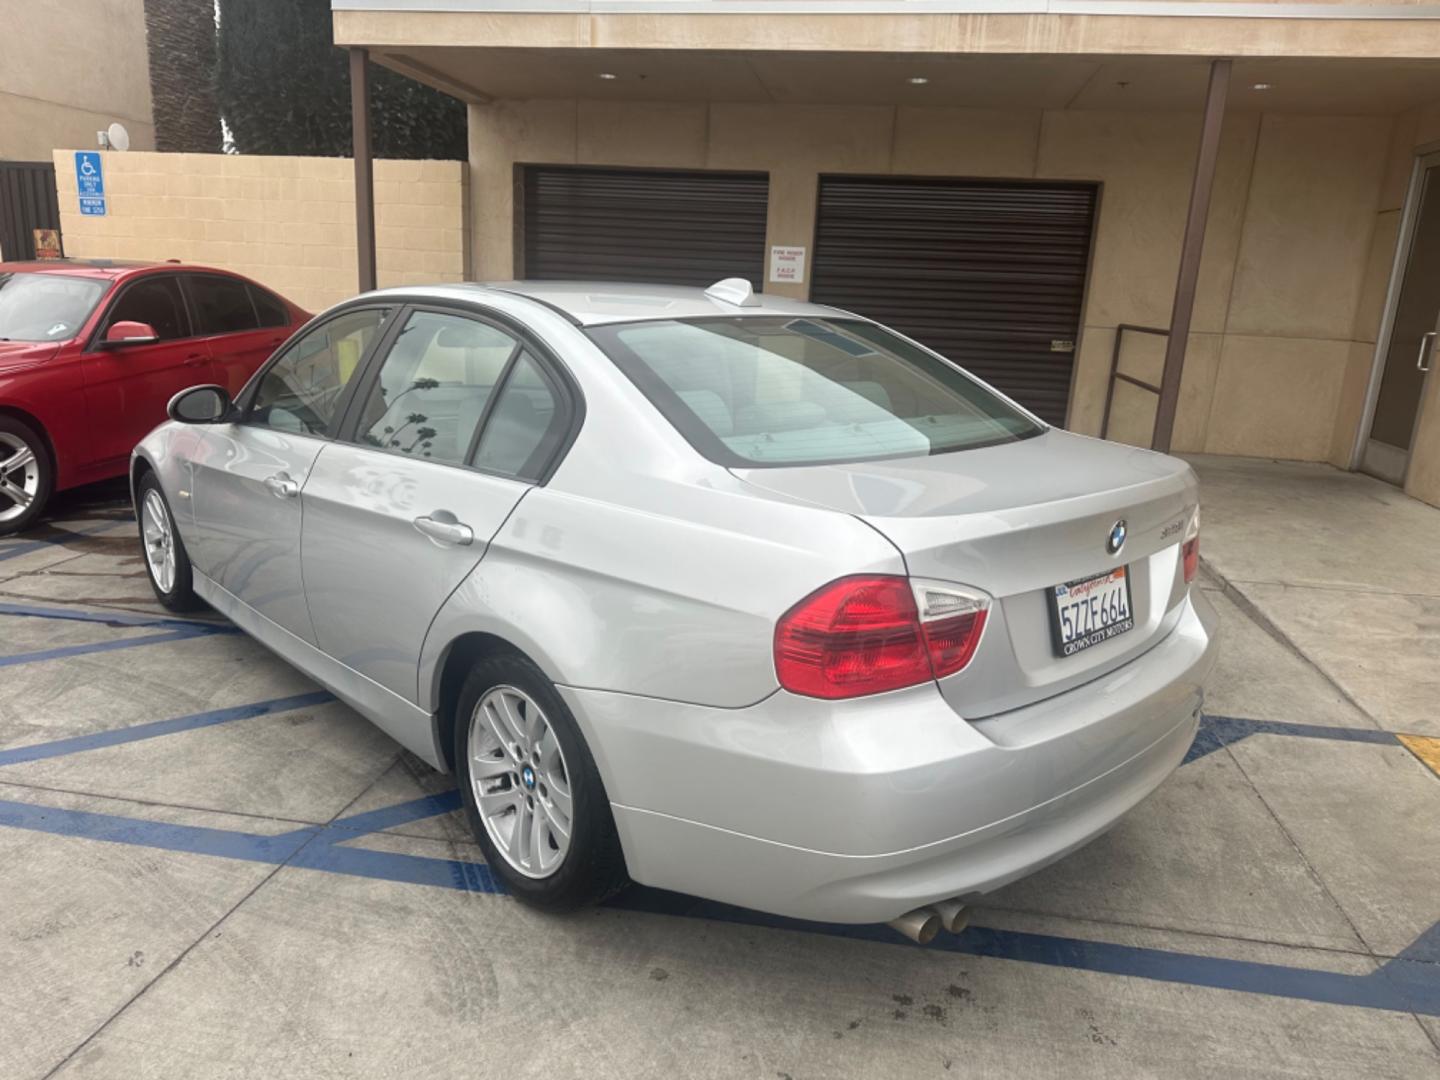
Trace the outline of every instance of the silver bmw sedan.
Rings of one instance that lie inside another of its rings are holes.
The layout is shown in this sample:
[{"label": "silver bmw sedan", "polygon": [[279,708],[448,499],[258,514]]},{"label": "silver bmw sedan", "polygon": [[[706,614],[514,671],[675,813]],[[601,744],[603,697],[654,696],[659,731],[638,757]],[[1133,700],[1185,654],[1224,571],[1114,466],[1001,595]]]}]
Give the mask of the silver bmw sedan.
[{"label": "silver bmw sedan", "polygon": [[365,294],[318,316],[273,357],[233,401],[217,386],[185,390],[133,456],[132,481],[147,567],[159,600],[174,611],[210,604],[438,769],[454,772],[483,855],[514,896],[547,909],[567,909],[602,899],[629,880],[784,915],[843,923],[889,922],[918,940],[963,924],[965,904],[1078,848],[1110,826],[1165,779],[1191,746],[1216,645],[1216,616],[1192,585],[1198,567],[1197,479],[1182,460],[1055,430],[942,357],[877,323],[829,308],[758,295],[734,278],[706,289],[544,282],[392,289]]}]

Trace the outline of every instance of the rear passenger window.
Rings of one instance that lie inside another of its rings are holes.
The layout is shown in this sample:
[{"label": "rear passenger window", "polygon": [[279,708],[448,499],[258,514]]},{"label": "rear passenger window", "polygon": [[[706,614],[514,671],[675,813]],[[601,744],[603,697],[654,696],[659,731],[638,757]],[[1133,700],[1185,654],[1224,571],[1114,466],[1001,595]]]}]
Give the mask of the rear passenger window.
[{"label": "rear passenger window", "polygon": [[421,311],[411,314],[385,358],[362,411],[357,431],[357,441],[394,453],[455,465],[464,464],[489,400],[518,344],[514,337],[486,323],[454,315]]},{"label": "rear passenger window", "polygon": [[267,328],[287,326],[290,321],[290,314],[284,303],[276,296],[264,289],[251,285],[249,290],[260,325]]},{"label": "rear passenger window", "polygon": [[239,332],[257,329],[259,325],[246,283],[235,279],[214,275],[193,275],[187,281],[196,316],[198,335],[209,335]]},{"label": "rear passenger window", "polygon": [[557,394],[530,355],[522,352],[505,383],[486,423],[473,463],[478,468],[528,480],[537,480],[563,434],[564,418],[557,406]]}]

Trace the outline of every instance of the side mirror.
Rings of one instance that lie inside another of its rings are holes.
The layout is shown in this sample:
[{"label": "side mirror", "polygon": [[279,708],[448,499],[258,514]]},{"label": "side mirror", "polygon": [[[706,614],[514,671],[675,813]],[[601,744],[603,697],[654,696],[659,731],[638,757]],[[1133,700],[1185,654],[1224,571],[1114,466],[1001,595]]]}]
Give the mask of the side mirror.
[{"label": "side mirror", "polygon": [[186,389],[173,396],[167,406],[167,414],[170,419],[187,424],[210,424],[224,421],[230,416],[233,406],[228,391],[217,385],[202,385]]},{"label": "side mirror", "polygon": [[114,323],[106,330],[102,344],[108,347],[147,344],[160,340],[153,326],[141,322],[122,320]]}]

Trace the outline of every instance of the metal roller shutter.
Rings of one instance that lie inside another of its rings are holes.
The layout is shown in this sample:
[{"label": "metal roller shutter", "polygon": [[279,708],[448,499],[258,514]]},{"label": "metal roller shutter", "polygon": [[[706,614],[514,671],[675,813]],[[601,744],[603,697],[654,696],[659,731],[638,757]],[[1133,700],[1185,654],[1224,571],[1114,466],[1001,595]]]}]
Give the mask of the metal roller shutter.
[{"label": "metal roller shutter", "polygon": [[0,162],[0,251],[7,262],[34,259],[35,253],[33,229],[60,229],[60,222],[54,165],[46,162]]},{"label": "metal roller shutter", "polygon": [[1092,185],[842,177],[821,178],[810,298],[876,319],[939,351],[1056,425],[1065,422],[1092,232],[1097,189]]},{"label": "metal roller shutter", "polygon": [[726,277],[745,277],[758,287],[763,278],[769,178],[764,174],[750,174],[529,166],[525,169],[523,196],[523,277],[534,279],[604,280],[706,286]]}]

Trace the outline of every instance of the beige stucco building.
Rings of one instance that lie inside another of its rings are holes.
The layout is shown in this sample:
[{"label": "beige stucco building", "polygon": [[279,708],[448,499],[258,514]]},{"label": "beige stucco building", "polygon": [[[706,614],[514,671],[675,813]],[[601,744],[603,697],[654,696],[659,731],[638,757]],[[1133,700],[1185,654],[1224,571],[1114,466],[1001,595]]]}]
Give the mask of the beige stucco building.
[{"label": "beige stucco building", "polygon": [[117,121],[125,125],[137,150],[155,147],[145,25],[141,0],[65,0],[59,3],[41,3],[34,0],[0,0],[0,161],[49,161],[53,148],[94,148],[97,133]]},{"label": "beige stucco building", "polygon": [[[552,275],[578,263],[559,252],[609,242],[622,275],[663,276],[670,250],[648,246],[643,209],[669,200],[665,184],[713,182],[712,206],[738,195],[722,179],[760,177],[764,184],[763,252],[770,291],[913,316],[912,334],[944,338],[947,316],[975,326],[985,306],[1013,311],[995,333],[995,378],[1004,388],[1010,360],[1016,397],[1030,392],[1075,431],[1100,432],[1118,326],[1169,327],[1211,59],[1234,58],[1174,433],[1174,449],[1318,460],[1375,471],[1440,503],[1440,416],[1436,379],[1383,374],[1410,364],[1440,312],[1440,277],[1399,303],[1410,249],[1434,244],[1440,268],[1440,206],[1432,229],[1421,212],[1419,156],[1440,145],[1440,5],[1038,0],[332,0],[335,40],[469,102],[469,273],[476,278]],[[951,267],[970,225],[942,252],[903,224],[898,199],[923,221],[980,220],[992,233],[983,265]],[[1156,395],[1118,379],[1107,434],[1148,443]],[[1008,277],[1002,253],[1036,246],[1071,259],[1072,285],[1031,294],[1039,261]],[[1124,332],[1119,371],[1157,383],[1164,336]],[[1071,196],[1089,200],[1086,250],[1048,229]],[[1035,343],[1022,311],[1058,311]],[[1389,433],[1380,447],[1370,437],[1377,399]],[[702,229],[669,249],[719,244]],[[738,237],[744,224],[719,214],[715,231]],[[1406,400],[1419,421],[1402,441]],[[904,305],[934,291],[923,312]]]}]

